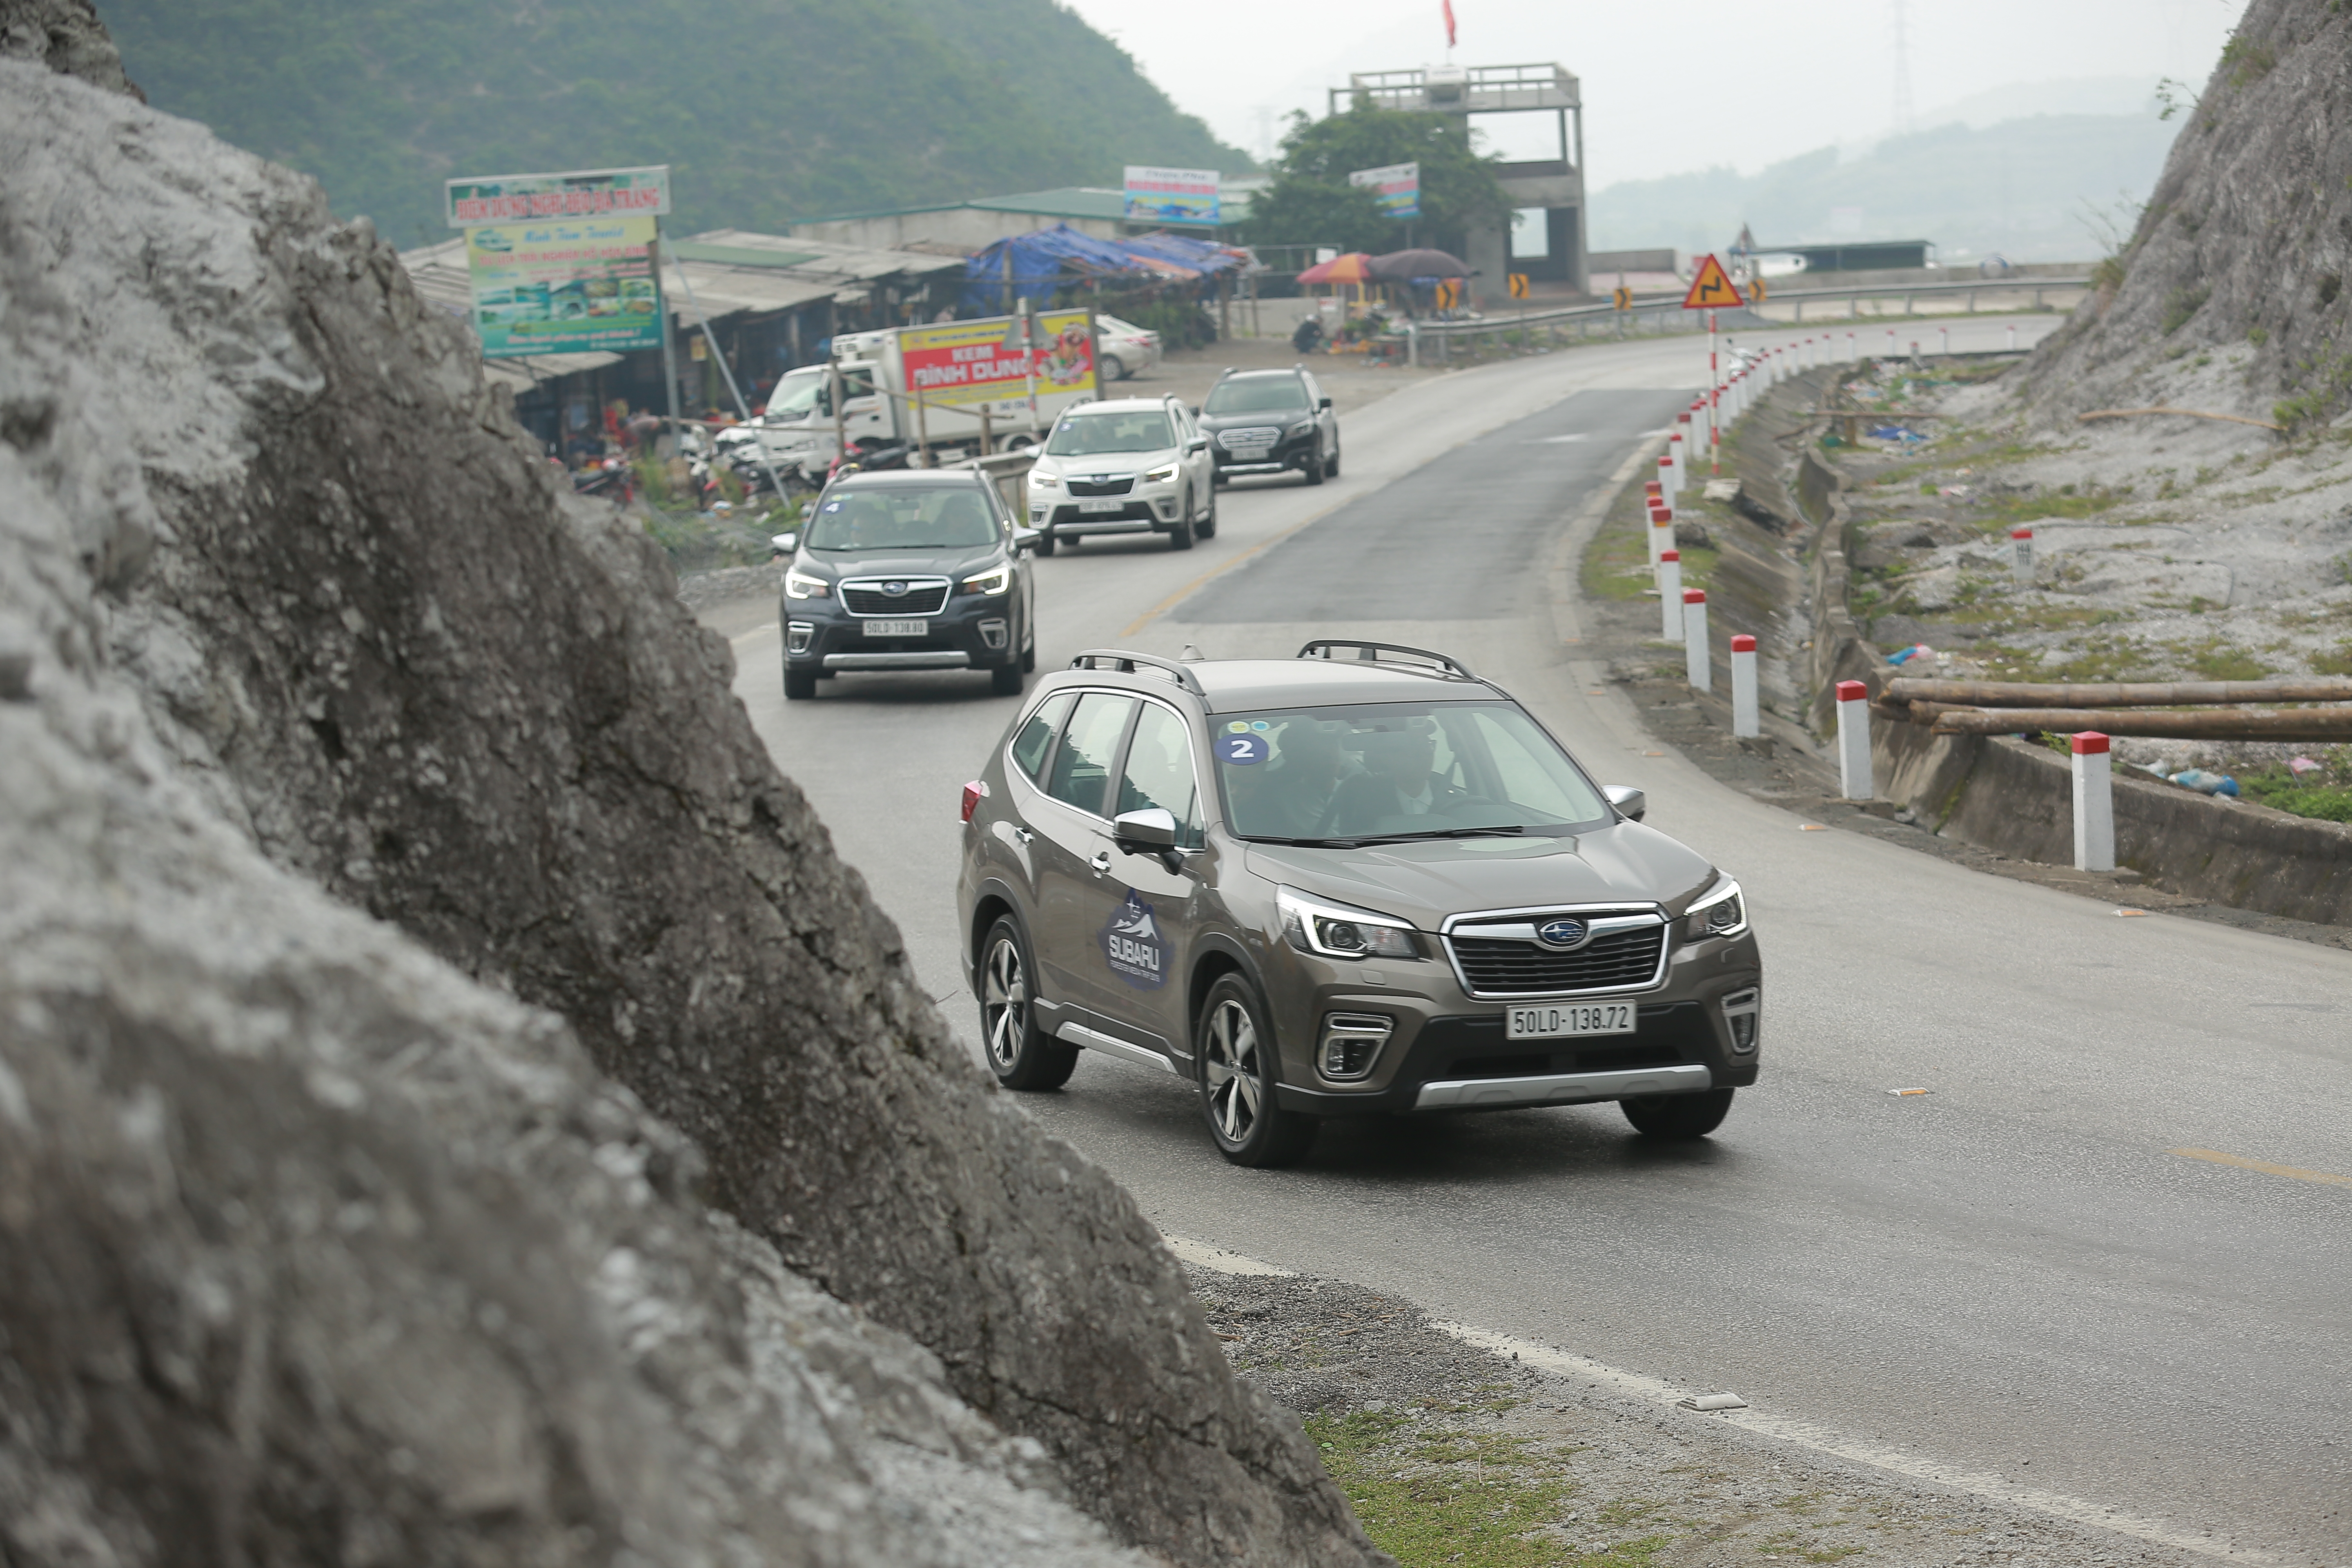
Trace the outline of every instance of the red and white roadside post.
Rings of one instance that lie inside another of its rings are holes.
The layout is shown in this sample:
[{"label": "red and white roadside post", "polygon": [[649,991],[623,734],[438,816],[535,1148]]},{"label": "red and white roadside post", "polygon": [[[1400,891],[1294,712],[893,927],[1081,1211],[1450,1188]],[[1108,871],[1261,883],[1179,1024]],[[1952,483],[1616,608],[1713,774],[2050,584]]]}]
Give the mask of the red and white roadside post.
[{"label": "red and white roadside post", "polygon": [[2035,574],[2033,553],[2033,531],[2029,526],[2011,529],[2010,536],[2011,568],[2014,581],[2021,586],[2032,586]]},{"label": "red and white roadside post", "polygon": [[2074,864],[2078,870],[2110,871],[2116,869],[2110,739],[2105,732],[2084,731],[2071,735],[2072,789],[2074,819]]},{"label": "red and white roadside post", "polygon": [[1688,683],[1693,689],[1704,693],[1712,691],[1711,652],[1708,640],[1706,593],[1697,589],[1685,589],[1682,594],[1684,631]]},{"label": "red and white roadside post", "polygon": [[1673,457],[1668,453],[1660,455],[1657,460],[1659,486],[1661,496],[1671,505],[1675,494]]},{"label": "red and white roadside post", "polygon": [[1741,736],[1761,735],[1764,731],[1763,715],[1756,710],[1756,639],[1742,632],[1731,639],[1731,733]]},{"label": "red and white roadside post", "polygon": [[1898,342],[1896,328],[1889,327],[1886,331],[1887,344],[1886,349],[1886,357],[1891,360],[1898,357]]},{"label": "red and white roadside post", "polygon": [[1949,330],[1948,326],[1938,328],[1940,339],[1939,357],[1948,358],[1950,354]]},{"label": "red and white roadside post", "polygon": [[1859,363],[1858,336],[1853,331],[1849,331],[1847,334],[1848,351],[1848,363]]},{"label": "red and white roadside post", "polygon": [[2017,326],[2012,322],[2007,326],[2007,347],[2010,352],[2014,352],[2017,348]]},{"label": "red and white roadside post", "polygon": [[1675,549],[1675,540],[1673,524],[1674,512],[1671,507],[1654,503],[1649,511],[1649,562],[1654,570],[1665,551]]},{"label": "red and white roadside post", "polygon": [[1669,641],[1681,641],[1683,602],[1682,595],[1680,553],[1675,550],[1663,551],[1657,568],[1657,581],[1662,605],[1662,639]]},{"label": "red and white roadside post", "polygon": [[1689,444],[1679,431],[1669,432],[1667,443],[1667,453],[1673,460],[1674,487],[1676,493],[1688,483],[1691,469],[1690,458],[1687,448]]},{"label": "red and white roadside post", "polygon": [[1867,687],[1860,680],[1839,681],[1835,688],[1841,786],[1843,797],[1851,800],[1868,800],[1874,797]]}]

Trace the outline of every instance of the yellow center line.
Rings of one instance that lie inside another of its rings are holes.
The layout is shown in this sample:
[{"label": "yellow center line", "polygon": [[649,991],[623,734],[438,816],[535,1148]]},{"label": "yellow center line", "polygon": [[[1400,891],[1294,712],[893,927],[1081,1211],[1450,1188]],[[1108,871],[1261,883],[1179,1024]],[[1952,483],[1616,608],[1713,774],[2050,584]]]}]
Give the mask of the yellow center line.
[{"label": "yellow center line", "polygon": [[1331,514],[1356,496],[1340,497],[1309,517],[1247,548],[1231,559],[1201,573],[1129,623],[1117,637],[1121,643],[1137,635],[1145,626],[1172,608],[1206,583],[1235,568],[1258,553]]},{"label": "yellow center line", "polygon": [[2178,1148],[2167,1151],[2174,1155],[2250,1170],[2319,1184],[2352,1186],[2352,1175],[2309,1170],[2206,1149],[2191,1148]]}]

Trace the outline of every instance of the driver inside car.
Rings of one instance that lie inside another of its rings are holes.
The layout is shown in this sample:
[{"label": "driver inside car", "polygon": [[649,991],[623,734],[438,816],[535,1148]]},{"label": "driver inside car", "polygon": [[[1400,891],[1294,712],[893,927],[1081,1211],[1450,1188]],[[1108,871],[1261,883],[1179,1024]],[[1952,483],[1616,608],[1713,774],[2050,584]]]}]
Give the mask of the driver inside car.
[{"label": "driver inside car", "polygon": [[1433,721],[1417,718],[1403,730],[1376,731],[1363,738],[1364,772],[1342,782],[1333,798],[1334,830],[1344,834],[1379,831],[1383,818],[1436,814],[1470,796],[1433,770],[1437,742]]}]

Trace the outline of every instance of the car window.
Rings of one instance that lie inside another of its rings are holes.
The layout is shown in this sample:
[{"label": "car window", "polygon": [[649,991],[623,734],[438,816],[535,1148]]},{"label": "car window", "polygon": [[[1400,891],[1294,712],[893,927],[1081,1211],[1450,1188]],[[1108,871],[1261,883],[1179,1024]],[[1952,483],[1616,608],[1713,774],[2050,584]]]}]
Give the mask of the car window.
[{"label": "car window", "polygon": [[1146,704],[1139,716],[1121,776],[1115,815],[1157,807],[1168,810],[1179,824],[1178,844],[1185,848],[1202,847],[1202,826],[1197,784],[1186,725],[1177,714],[1157,705]]},{"label": "car window", "polygon": [[1056,456],[1088,456],[1101,454],[1157,452],[1174,445],[1165,410],[1154,408],[1126,411],[1073,411],[1063,416],[1045,445],[1046,453]]},{"label": "car window", "polygon": [[1217,384],[1203,405],[1203,413],[1213,416],[1286,411],[1310,407],[1304,386],[1297,374],[1233,379]]},{"label": "car window", "polygon": [[1120,735],[1138,700],[1131,697],[1102,692],[1083,693],[1053,753],[1045,787],[1050,796],[1096,816],[1102,816],[1110,771]]},{"label": "car window", "polygon": [[903,486],[839,489],[825,496],[807,531],[806,545],[820,551],[870,551],[888,549],[940,549],[985,546],[999,540],[1000,523],[987,498],[971,485],[921,489]]},{"label": "car window", "polygon": [[1461,828],[1515,826],[1528,832],[1580,831],[1612,820],[1606,803],[1576,765],[1525,712],[1508,703],[1431,702],[1336,707],[1221,718],[1212,743],[1228,823],[1243,837],[1315,838],[1426,835]]},{"label": "car window", "polygon": [[1037,778],[1052,740],[1073,703],[1073,695],[1066,692],[1054,695],[1040,706],[1015,735],[1010,749],[1015,763],[1024,774],[1034,780]]}]

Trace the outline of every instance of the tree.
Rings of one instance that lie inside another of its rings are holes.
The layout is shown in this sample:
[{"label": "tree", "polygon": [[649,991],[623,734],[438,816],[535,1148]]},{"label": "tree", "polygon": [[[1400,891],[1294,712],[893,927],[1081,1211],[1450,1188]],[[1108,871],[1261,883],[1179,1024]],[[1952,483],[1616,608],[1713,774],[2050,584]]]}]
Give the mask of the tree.
[{"label": "tree", "polygon": [[1470,145],[1466,121],[1450,114],[1380,109],[1360,95],[1346,112],[1318,121],[1294,112],[1270,184],[1255,197],[1244,236],[1251,244],[1330,245],[1378,254],[1407,245],[1406,223],[1381,215],[1371,191],[1347,183],[1352,172],[1403,163],[1419,163],[1422,216],[1412,223],[1412,242],[1462,253],[1469,227],[1483,223],[1507,224],[1512,208],[1495,173],[1497,159],[1479,155]]}]

